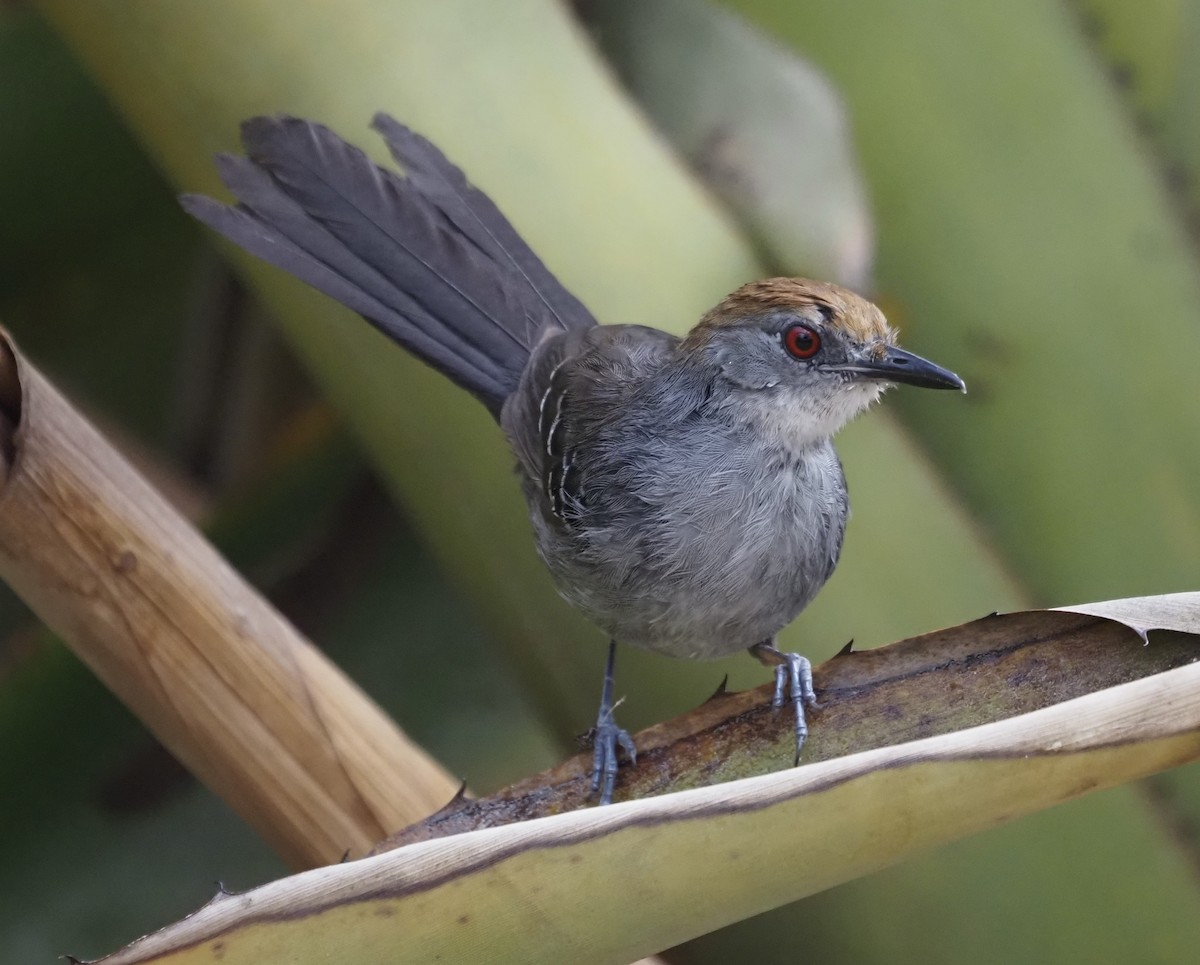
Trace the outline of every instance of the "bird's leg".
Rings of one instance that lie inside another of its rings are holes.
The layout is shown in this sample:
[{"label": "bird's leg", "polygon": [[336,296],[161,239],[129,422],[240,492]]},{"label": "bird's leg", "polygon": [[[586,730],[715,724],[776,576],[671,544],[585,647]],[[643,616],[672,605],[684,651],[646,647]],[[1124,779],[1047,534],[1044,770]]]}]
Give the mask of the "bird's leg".
[{"label": "bird's leg", "polygon": [[796,653],[782,652],[774,646],[774,640],[770,639],[750,647],[749,652],[765,665],[775,667],[775,687],[772,704],[775,709],[781,708],[789,699],[794,703],[796,717],[795,726],[796,750],[794,764],[799,764],[800,754],[808,734],[808,726],[805,714],[805,705],[814,708],[818,707],[813,683],[812,666],[808,659]]},{"label": "bird's leg", "polygon": [[618,751],[623,750],[631,762],[636,762],[636,748],[628,732],[618,727],[613,718],[613,693],[616,640],[610,640],[600,705],[595,728],[592,786],[592,792],[600,791],[599,801],[601,805],[611,804],[618,767]]}]

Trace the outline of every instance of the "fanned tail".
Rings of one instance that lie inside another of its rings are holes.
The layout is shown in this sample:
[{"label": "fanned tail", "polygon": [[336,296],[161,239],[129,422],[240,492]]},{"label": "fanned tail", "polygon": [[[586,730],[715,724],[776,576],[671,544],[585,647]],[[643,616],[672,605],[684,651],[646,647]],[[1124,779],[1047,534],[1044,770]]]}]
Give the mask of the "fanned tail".
[{"label": "fanned tail", "polygon": [[323,125],[288,117],[256,117],[242,124],[242,138],[248,157],[218,156],[220,176],[239,202],[231,207],[201,195],[186,195],[180,200],[189,213],[253,254],[289,272],[359,313],[375,326],[480,399],[497,418],[505,399],[515,390],[532,348],[549,332],[594,326],[595,319],[550,273],[487,196],[470,185],[463,174],[428,141],[384,114],[373,119],[407,176],[379,167]]}]

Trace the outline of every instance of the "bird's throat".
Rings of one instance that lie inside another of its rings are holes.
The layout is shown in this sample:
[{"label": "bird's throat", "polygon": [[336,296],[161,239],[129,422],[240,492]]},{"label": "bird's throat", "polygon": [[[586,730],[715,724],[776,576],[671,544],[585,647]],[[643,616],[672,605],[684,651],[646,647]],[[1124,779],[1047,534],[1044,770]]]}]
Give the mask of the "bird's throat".
[{"label": "bird's throat", "polygon": [[767,444],[798,452],[822,445],[880,397],[884,386],[880,383],[855,383],[857,384],[831,386],[828,390],[814,391],[810,388],[798,389],[780,386],[769,392],[756,392],[740,406],[743,416]]}]

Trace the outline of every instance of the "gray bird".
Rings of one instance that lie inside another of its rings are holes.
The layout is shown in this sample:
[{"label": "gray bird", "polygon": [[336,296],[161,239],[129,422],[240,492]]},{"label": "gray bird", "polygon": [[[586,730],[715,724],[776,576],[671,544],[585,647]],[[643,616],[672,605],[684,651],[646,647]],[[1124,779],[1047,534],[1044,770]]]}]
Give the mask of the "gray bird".
[{"label": "gray bird", "polygon": [[774,636],[813,599],[837,565],[848,511],[847,484],[830,438],[893,383],[964,390],[959,376],[897,347],[895,334],[875,305],[833,284],[779,277],[745,285],[710,311],[684,339],[639,324],[603,326],[553,277],[498,210],[431,143],[389,117],[378,115],[373,122],[407,176],[377,166],[322,125],[287,117],[252,118],[241,127],[247,158],[221,155],[217,167],[237,206],[190,194],[181,200],[189,212],[242,247],[335,298],[478,398],[499,422],[515,451],[539,553],[563,595],[611,637],[596,729],[593,786],[603,804],[612,800],[620,751],[634,759],[634,742],[612,719],[613,666],[617,642],[683,658],[714,658],[745,648],[776,670],[774,705],[794,704],[797,760],[807,732],[804,706],[816,702],[808,660],[774,648]]}]

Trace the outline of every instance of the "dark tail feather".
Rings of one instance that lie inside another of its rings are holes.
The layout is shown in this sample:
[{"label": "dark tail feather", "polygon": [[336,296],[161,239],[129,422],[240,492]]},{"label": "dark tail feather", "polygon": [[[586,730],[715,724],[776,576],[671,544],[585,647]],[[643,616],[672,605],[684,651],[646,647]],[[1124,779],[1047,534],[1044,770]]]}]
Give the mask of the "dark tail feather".
[{"label": "dark tail feather", "polygon": [[221,177],[240,203],[232,208],[202,196],[184,195],[183,205],[192,215],[257,256],[293,274],[356,311],[381,330],[481,399],[495,415],[515,387],[532,349],[547,331],[591,326],[595,319],[550,274],[494,205],[428,142],[382,114],[374,121],[409,174],[406,178],[381,168],[323,126],[292,118],[254,118],[243,125],[242,136],[249,158],[219,157]]},{"label": "dark tail feather", "polygon": [[487,195],[470,185],[462,171],[450,163],[434,144],[386,114],[377,113],[371,126],[383,136],[392,155],[407,173],[409,182],[492,261],[519,274],[562,329],[586,328],[596,324],[592,315],[568,290],[563,287],[528,246]]}]

